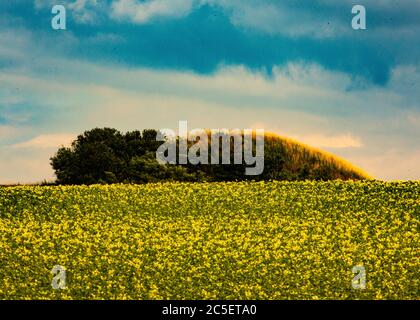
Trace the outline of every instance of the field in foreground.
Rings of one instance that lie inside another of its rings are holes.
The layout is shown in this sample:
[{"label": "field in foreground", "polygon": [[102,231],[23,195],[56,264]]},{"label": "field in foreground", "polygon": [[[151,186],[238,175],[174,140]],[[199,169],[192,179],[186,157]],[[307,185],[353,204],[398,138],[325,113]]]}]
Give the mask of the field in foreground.
[{"label": "field in foreground", "polygon": [[[266,183],[210,183],[196,184],[178,183],[76,187],[26,187],[0,188],[0,299],[257,299],[419,299],[419,245],[420,183],[339,182],[270,182]],[[51,269],[56,265],[63,265],[67,271],[67,288],[61,291],[53,290]],[[352,267],[361,264],[366,268],[366,290],[352,289]]]}]

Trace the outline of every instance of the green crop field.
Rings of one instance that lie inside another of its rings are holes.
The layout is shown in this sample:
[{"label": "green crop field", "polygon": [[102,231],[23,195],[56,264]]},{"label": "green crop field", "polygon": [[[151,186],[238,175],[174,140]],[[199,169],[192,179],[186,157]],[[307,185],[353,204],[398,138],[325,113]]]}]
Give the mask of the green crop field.
[{"label": "green crop field", "polygon": [[[419,299],[419,245],[420,183],[387,183],[369,181],[365,182],[302,182],[176,183],[66,187],[22,187],[0,188],[0,299],[275,299]],[[66,268],[66,289],[54,290],[51,285],[54,275],[50,272],[56,264]],[[356,265],[366,270],[366,289],[352,286],[355,275],[351,270]]]}]

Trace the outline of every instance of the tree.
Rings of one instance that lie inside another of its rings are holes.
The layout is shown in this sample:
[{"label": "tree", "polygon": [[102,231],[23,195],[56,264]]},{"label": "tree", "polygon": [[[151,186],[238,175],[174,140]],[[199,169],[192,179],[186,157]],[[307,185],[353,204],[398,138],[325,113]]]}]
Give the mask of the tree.
[{"label": "tree", "polygon": [[[70,148],[60,148],[54,157],[51,158],[51,164],[56,173],[58,184],[79,184],[112,183],[130,181],[129,165],[132,158],[142,156],[147,152],[149,147],[153,149],[155,141],[151,142],[144,139],[139,131],[129,132],[124,135],[116,129],[106,128],[95,128],[77,137]],[[148,130],[146,133],[147,139],[151,139],[154,133]]]}]

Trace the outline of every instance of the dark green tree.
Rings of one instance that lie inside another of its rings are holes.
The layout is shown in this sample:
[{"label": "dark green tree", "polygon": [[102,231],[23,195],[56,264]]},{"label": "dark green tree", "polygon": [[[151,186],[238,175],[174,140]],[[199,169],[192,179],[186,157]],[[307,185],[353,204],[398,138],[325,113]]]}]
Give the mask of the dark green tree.
[{"label": "dark green tree", "polygon": [[69,148],[60,148],[54,157],[51,158],[51,164],[57,176],[57,183],[62,184],[83,184],[106,183],[131,182],[132,178],[130,170],[130,164],[133,158],[145,156],[146,152],[156,150],[156,131],[150,130],[144,130],[144,136],[138,131],[129,132],[125,135],[115,129],[107,128],[96,128],[79,135]]}]

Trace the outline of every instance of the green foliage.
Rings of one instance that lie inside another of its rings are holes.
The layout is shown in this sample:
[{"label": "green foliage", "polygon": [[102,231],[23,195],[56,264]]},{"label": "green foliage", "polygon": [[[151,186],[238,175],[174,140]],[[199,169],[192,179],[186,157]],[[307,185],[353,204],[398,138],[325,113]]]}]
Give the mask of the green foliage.
[{"label": "green foliage", "polygon": [[155,152],[148,151],[144,156],[132,158],[129,165],[129,171],[130,181],[136,183],[142,183],[164,181],[203,181],[204,177],[198,172],[189,173],[186,167],[171,165],[162,165],[157,162],[155,156]]},{"label": "green foliage", "polygon": [[160,142],[156,141],[156,131],[152,130],[146,130],[142,133],[138,131],[129,132],[124,135],[115,129],[107,128],[97,128],[86,132],[78,137],[72,144],[71,148],[60,148],[54,157],[51,158],[51,164],[57,176],[57,183],[62,184],[88,184],[103,183],[136,182],[135,178],[142,174],[142,181],[147,182],[155,180],[159,177],[145,177],[144,173],[136,172],[142,170],[141,165],[136,169],[133,165],[133,159],[138,159],[145,156],[148,152],[156,149]]}]

